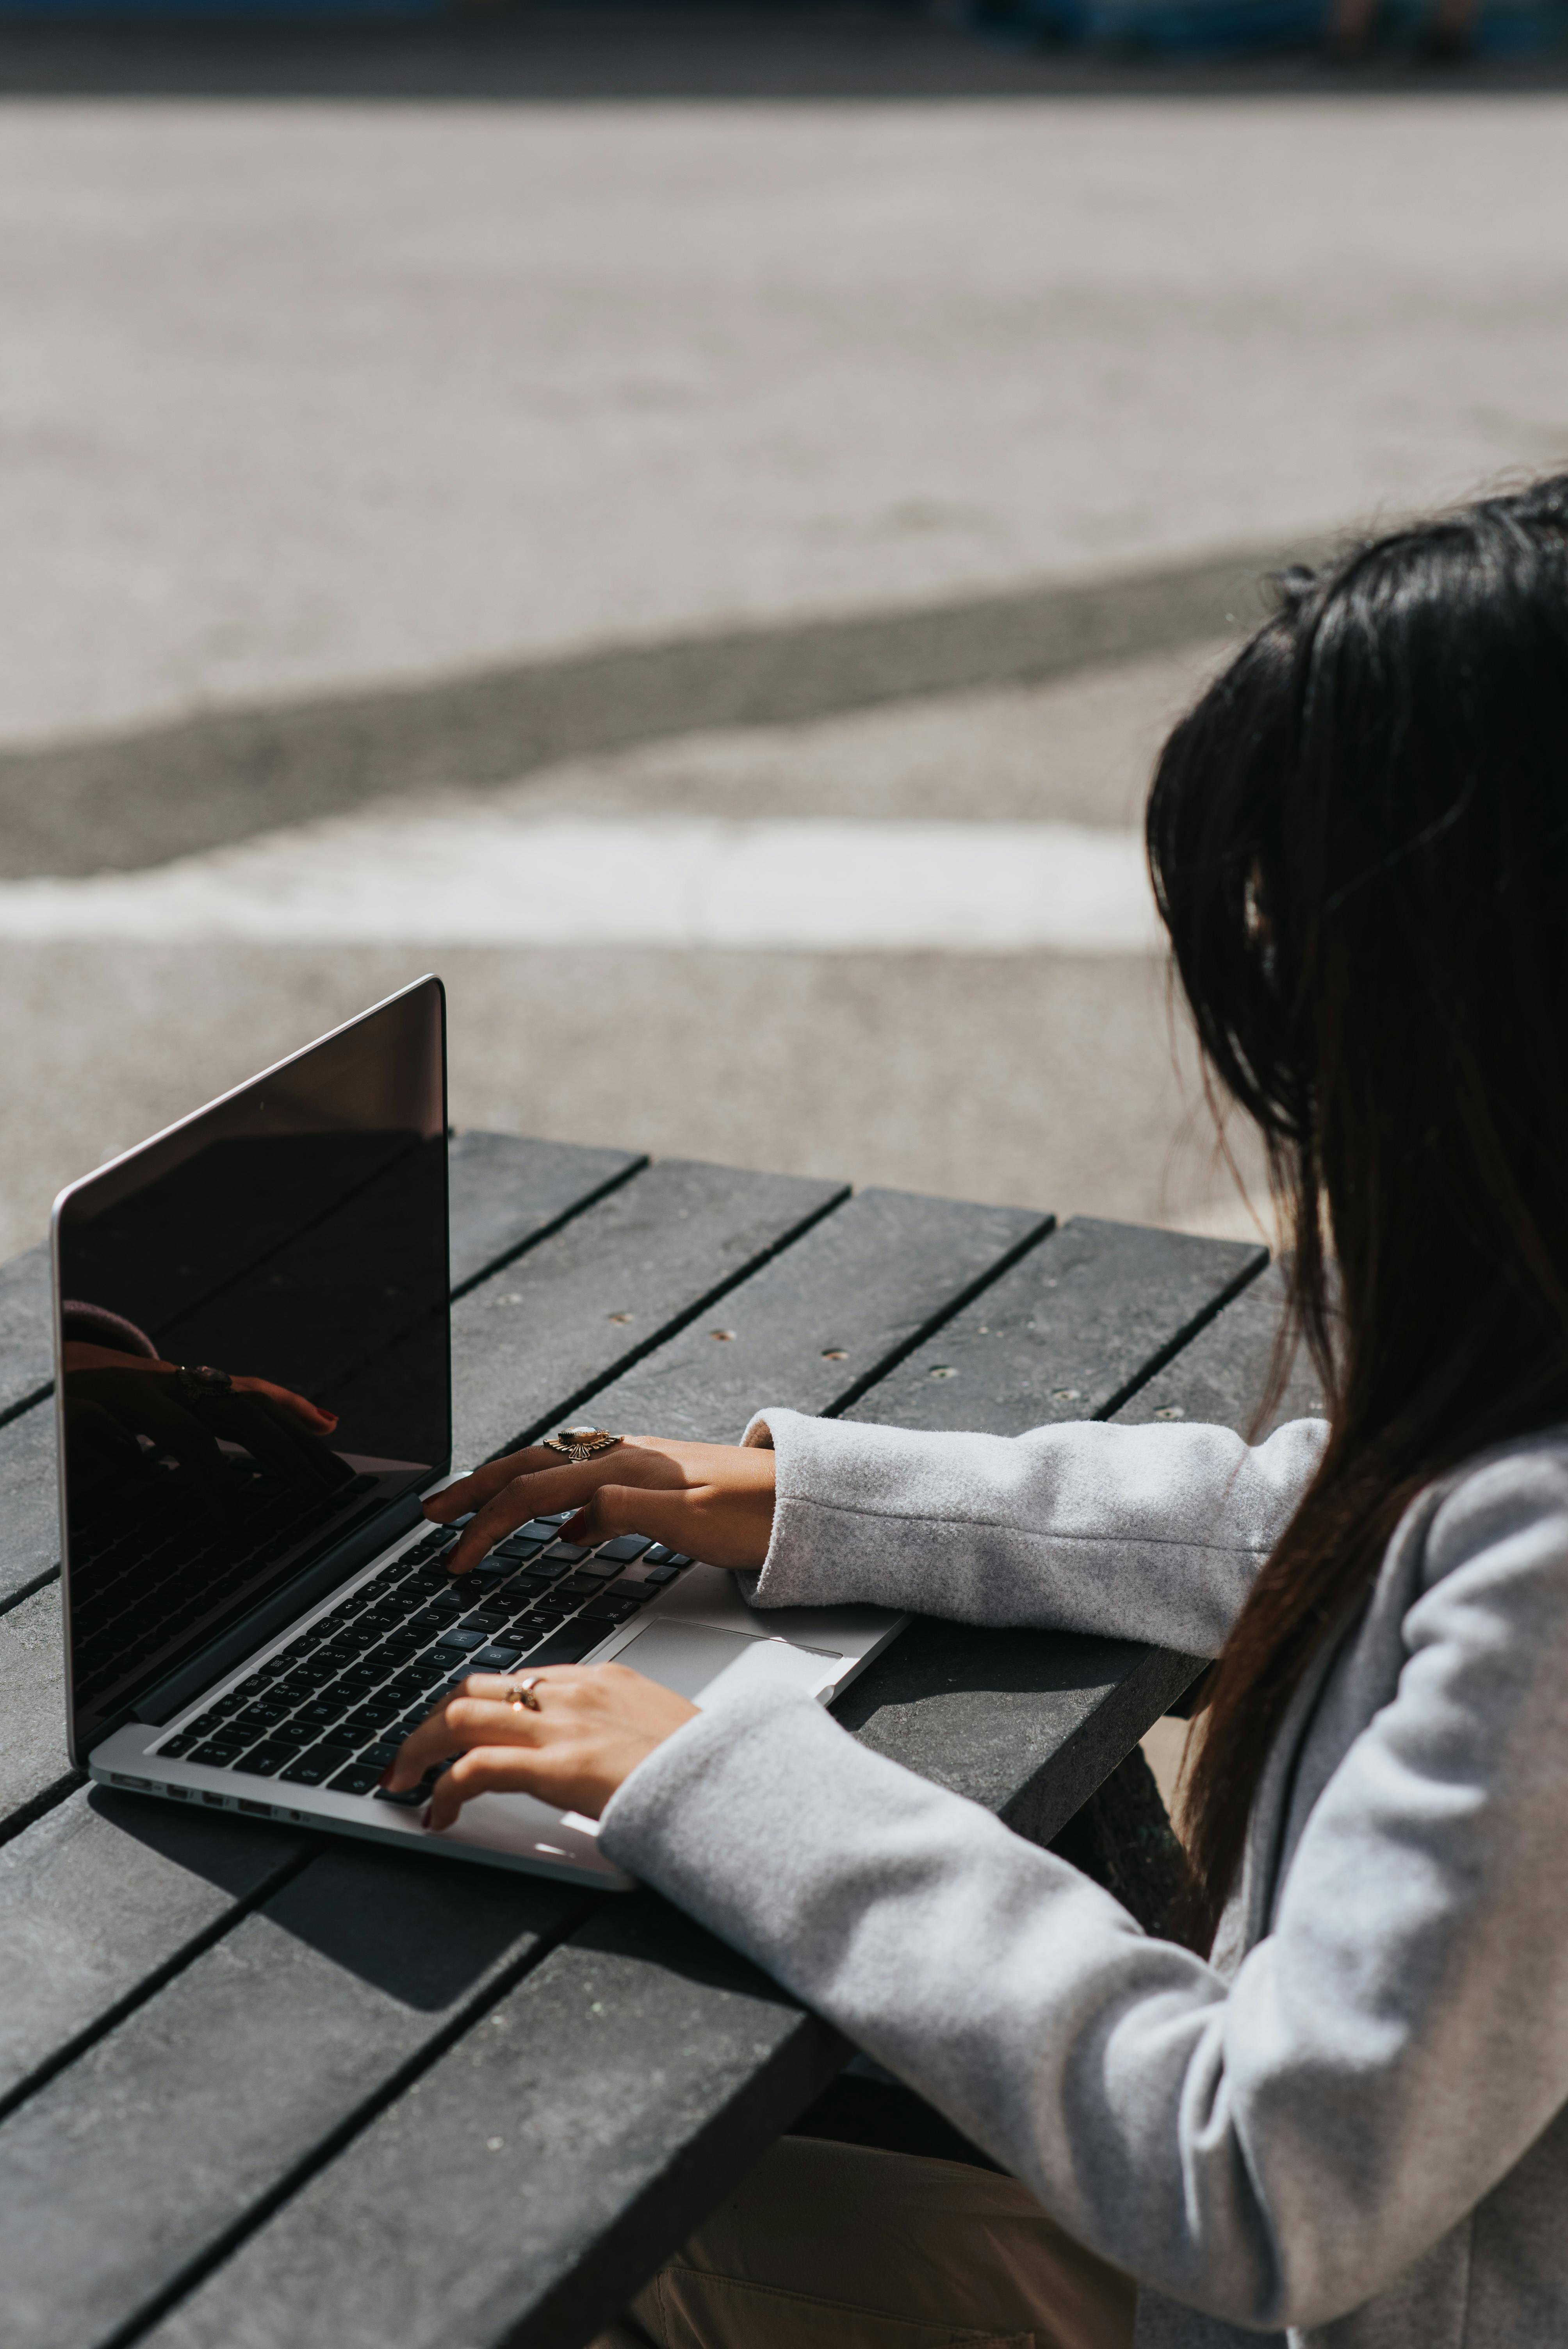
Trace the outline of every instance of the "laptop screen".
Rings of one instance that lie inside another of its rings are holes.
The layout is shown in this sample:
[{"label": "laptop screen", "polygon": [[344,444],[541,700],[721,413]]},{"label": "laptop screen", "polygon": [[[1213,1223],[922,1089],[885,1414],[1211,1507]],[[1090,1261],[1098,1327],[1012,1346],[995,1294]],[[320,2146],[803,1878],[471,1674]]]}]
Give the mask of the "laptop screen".
[{"label": "laptop screen", "polygon": [[255,1615],[260,1637],[274,1627],[260,1610],[325,1571],[326,1557],[450,1465],[450,1424],[444,1003],[440,981],[428,978],[62,1195],[55,1224],[68,1695],[73,1754],[84,1754],[160,1682]]}]

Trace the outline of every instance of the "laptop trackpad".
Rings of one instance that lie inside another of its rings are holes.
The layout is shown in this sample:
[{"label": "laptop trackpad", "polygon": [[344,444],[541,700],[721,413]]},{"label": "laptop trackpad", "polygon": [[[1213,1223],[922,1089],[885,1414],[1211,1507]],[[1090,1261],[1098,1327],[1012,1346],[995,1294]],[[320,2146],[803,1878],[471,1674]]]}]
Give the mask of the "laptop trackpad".
[{"label": "laptop trackpad", "polygon": [[774,1638],[748,1636],[702,1624],[655,1621],[614,1654],[614,1660],[700,1704],[722,1678],[727,1691],[739,1680],[785,1682],[813,1692],[831,1684],[843,1659],[829,1652],[808,1651]]}]

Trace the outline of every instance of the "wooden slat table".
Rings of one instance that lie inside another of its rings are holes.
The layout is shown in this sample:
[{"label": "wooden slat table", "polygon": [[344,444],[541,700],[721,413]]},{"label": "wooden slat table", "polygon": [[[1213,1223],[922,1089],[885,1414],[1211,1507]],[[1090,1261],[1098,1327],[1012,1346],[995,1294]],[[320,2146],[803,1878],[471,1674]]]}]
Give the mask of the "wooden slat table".
[{"label": "wooden slat table", "polygon": [[[46,1265],[36,1250],[0,1273],[0,2331],[7,2349],[578,2349],[734,2178],[820,2093],[851,2052],[833,2030],[651,1894],[613,1897],[87,1787],[64,1754]],[[568,1415],[697,1437],[734,1438],[754,1403],[1007,1433],[1058,1418],[1190,1414],[1245,1423],[1278,1307],[1262,1248],[1042,1214],[475,1133],[453,1144],[454,1364],[459,1459],[489,1457]],[[865,1741],[1048,1841],[1194,1677],[1192,1661],[1123,1643],[919,1622],[848,1692],[839,1714]]]}]

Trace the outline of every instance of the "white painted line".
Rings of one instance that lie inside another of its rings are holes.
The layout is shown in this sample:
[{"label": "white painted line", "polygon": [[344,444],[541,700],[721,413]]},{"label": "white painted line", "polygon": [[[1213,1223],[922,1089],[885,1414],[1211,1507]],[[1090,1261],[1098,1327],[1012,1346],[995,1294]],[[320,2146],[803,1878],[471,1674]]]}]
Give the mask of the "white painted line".
[{"label": "white painted line", "polygon": [[469,803],[448,813],[366,814],[291,831],[138,874],[0,882],[0,939],[98,938],[541,947],[600,943],[677,948],[1003,953],[1038,948],[1086,955],[1158,951],[1161,941],[1138,834],[1060,823],[667,818],[531,820]]}]

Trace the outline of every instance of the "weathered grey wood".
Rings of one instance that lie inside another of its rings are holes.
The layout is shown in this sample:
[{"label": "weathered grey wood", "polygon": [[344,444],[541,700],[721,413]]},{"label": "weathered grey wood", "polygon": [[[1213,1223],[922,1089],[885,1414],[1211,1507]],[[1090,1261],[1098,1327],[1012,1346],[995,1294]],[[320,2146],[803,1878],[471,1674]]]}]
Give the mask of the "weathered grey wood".
[{"label": "weathered grey wood", "polygon": [[[56,1468],[55,1407],[51,1396],[0,1427],[0,1611],[57,1575],[59,1554]],[[5,1614],[0,1612],[0,1642],[5,1639]]]},{"label": "weathered grey wood", "polygon": [[533,1879],[345,1845],[314,1862],[5,2121],[0,2236],[6,2349],[84,2349],[119,2333],[342,2125],[489,1998],[584,1909],[583,1896]]},{"label": "weathered grey wood", "polygon": [[844,1414],[857,1420],[887,1420],[904,1426],[1013,1434],[1048,1423],[1109,1414],[1130,1389],[1148,1377],[1165,1351],[1187,1343],[1191,1332],[1235,1289],[1255,1278],[1268,1259],[1262,1247],[1203,1239],[1142,1226],[1077,1217],[1061,1226]]},{"label": "weathered grey wood", "polygon": [[[5,2109],[46,2067],[55,2066],[82,2037],[233,1915],[236,1908],[267,1891],[315,1847],[315,1839],[299,1831],[218,1813],[143,1801],[99,1788],[81,1788],[0,1850],[0,1979],[7,1987],[0,2006],[0,2110]],[[139,1866],[126,1866],[126,1840],[138,1847]]]},{"label": "weathered grey wood", "polygon": [[1202,1669],[1202,1661],[1129,1641],[1069,1637],[1035,1630],[993,1631],[923,1618],[848,1691],[834,1711],[864,1743],[900,1764],[985,1806],[1032,1842],[1047,1845]]},{"label": "weathered grey wood", "polygon": [[489,1278],[459,1301],[453,1318],[455,1458],[474,1463],[537,1433],[615,1379],[631,1361],[668,1338],[675,1327],[739,1280],[848,1195],[845,1185],[666,1159],[599,1201],[513,1265]]},{"label": "weathered grey wood", "polygon": [[[529,1287],[530,1376],[542,1382],[560,1362],[576,1384],[584,1363],[607,1371],[715,1288],[719,1265],[750,1262],[840,1195],[837,1186],[677,1163],[635,1178],[631,1189],[651,1186],[638,1209],[615,1194],[581,1243],[571,1226],[551,1232],[500,1277],[504,1283],[543,1267]],[[77,1899],[59,1905],[55,1922],[57,1996],[25,1972],[10,1979],[14,2023],[34,2065],[57,2061],[63,2045],[134,1994],[137,1981],[173,1962],[194,1931],[217,1928],[217,1913],[193,1928],[181,1901],[161,1904],[170,1865],[200,1874],[219,1826],[242,1847],[253,1835],[249,1826],[117,1796],[117,1808],[77,1850]],[[0,1620],[0,1688],[8,1701],[0,1723],[0,1811],[25,1847],[49,1827],[36,1813],[79,1783],[65,1754],[58,1587],[44,1590]],[[567,1175],[603,1189],[606,1170],[632,1163],[616,1154],[554,1152],[553,1145],[516,1144],[516,1152],[487,1151],[481,1157],[510,1193],[515,1237],[521,1197],[542,1212]],[[507,1361],[494,1362],[486,1350],[490,1333],[516,1328],[512,1318],[483,1314],[484,1290],[460,1358],[494,1424],[511,1427]],[[607,1319],[600,1288],[624,1254],[643,1330]],[[5,1885],[0,1878],[0,1954],[7,1925]],[[500,1208],[488,1226],[492,1245],[507,1233]],[[26,1427],[26,1419],[0,1431],[0,1444]],[[129,1824],[150,1816],[155,1825],[139,1834]],[[571,1385],[556,1390],[555,1408],[565,1405]],[[49,1526],[53,1541],[52,1442]],[[52,1430],[52,1413],[33,1417]]]},{"label": "weathered grey wood", "polygon": [[454,1136],[449,1153],[450,1278],[454,1295],[519,1254],[548,1230],[647,1164],[640,1154],[472,1130]]},{"label": "weathered grey wood", "polygon": [[60,1590],[57,1579],[22,1601],[0,1619],[0,1842],[22,1830],[46,1806],[81,1783],[80,1774],[73,1770],[66,1748]]},{"label": "weathered grey wood", "polygon": [[465,2349],[512,2341],[574,2349],[616,2313],[696,2211],[708,2208],[842,2064],[846,2044],[753,1969],[649,1897],[606,1905],[500,2002],[279,2216],[150,2334],[146,2349]]},{"label": "weathered grey wood", "polygon": [[721,1310],[691,1324],[591,1400],[592,1413],[603,1424],[701,1441],[736,1441],[755,1408],[770,1401],[812,1413],[830,1413],[1018,1253],[1050,1228],[1050,1217],[1033,1211],[980,1206],[894,1190],[863,1191],[724,1298]]},{"label": "weathered grey wood", "polygon": [[[1229,1426],[1248,1436],[1268,1383],[1274,1340],[1284,1308],[1284,1278],[1277,1266],[1273,1266],[1245,1288],[1116,1414],[1119,1420],[1135,1423],[1181,1419]],[[1285,1392],[1257,1437],[1292,1418],[1323,1415],[1324,1402],[1317,1376],[1302,1349],[1297,1354]]]},{"label": "weathered grey wood", "polygon": [[[622,2176],[614,2119],[579,2095],[591,2053],[575,2033],[537,2034],[502,2122],[478,2122],[469,2086],[490,2068],[484,2031],[459,2044],[158,2333],[158,2349],[233,2343],[235,2349],[334,2349],[376,2334],[377,2348],[577,2349],[707,2206],[714,2178],[740,2168],[806,2102],[780,2112],[774,2069],[754,2104],[744,2086],[749,2024],[706,2021],[682,2092],[712,2137],[715,2166],[653,2194],[654,2168]],[[991,1632],[932,1621],[914,1626],[845,1696],[839,1715],[877,1748],[985,1803],[1041,1842],[1052,1837],[1191,1677],[1194,1663],[1128,1643]],[[972,1372],[969,1423],[1009,1433],[1049,1418],[1053,1390],[1083,1378],[1103,1409],[1257,1267],[1257,1253],[1194,1242],[1162,1249],[1141,1228],[1097,1225],[1057,1257],[1053,1272],[996,1314],[991,1305],[1036,1272],[1057,1240],[1043,1242],[911,1359],[947,1354],[956,1323],[965,1324],[961,1358]],[[650,1903],[645,1976],[633,2001],[643,2025],[622,2091],[636,2100],[649,2074],[667,2086],[666,2046],[681,2038],[689,1928]],[[754,2063],[815,2073],[820,2026],[803,2015],[782,2044],[769,2037]],[[925,1402],[904,1364],[869,1389],[857,1413],[898,1419],[905,1397]],[[676,1346],[686,1411],[703,1413],[702,1348]],[[518,2183],[501,2161],[519,2137],[550,2144],[550,2158]],[[538,1973],[542,1984],[612,1921],[603,1911]],[[509,2216],[507,2243],[471,2215],[497,2209],[497,2174]],[[384,2258],[397,2261],[409,2295],[366,2280]],[[722,1360],[711,1375],[731,1424],[738,1408]],[[808,1343],[796,1371],[778,1362],[774,1375],[820,1378]],[[384,2204],[398,2208],[395,2251],[384,2248]],[[803,1240],[777,1268],[784,1293]],[[466,2253],[483,2242],[471,2297]],[[741,1327],[734,1291],[720,1326]],[[802,1339],[820,1334],[809,1311],[796,1325]],[[456,2259],[450,2245],[459,2209],[466,2231]],[[437,2197],[413,2182],[440,2175]],[[734,1963],[707,1944],[715,1969]],[[1097,1287],[1114,1306],[1094,1311]]]},{"label": "weathered grey wood", "polygon": [[48,1390],[53,1375],[50,1278],[47,1247],[41,1244],[0,1265],[0,1420],[5,1420]]},{"label": "weathered grey wood", "polygon": [[[884,1322],[882,1360],[888,1360],[949,1299],[965,1295],[985,1267],[996,1264],[1039,1226],[1040,1219],[984,1209],[963,1211],[929,1202],[882,1199],[850,1223],[846,1238],[801,1286],[822,1298],[836,1285],[862,1286]],[[678,1181],[665,1185],[661,1216],[619,1225],[639,1235],[640,1252],[632,1261],[638,1286],[629,1293],[650,1301],[667,1302],[668,1277],[660,1283],[658,1226],[672,1236],[676,1261],[713,1267],[715,1222],[733,1260],[740,1252],[736,1237],[755,1252],[767,1235],[758,1219],[766,1206],[777,1221],[780,1205],[799,1226],[802,1206],[814,1215],[837,1195],[827,1186],[778,1188],[767,1178],[721,1177],[721,1169],[674,1169]],[[557,1253],[589,1268],[596,1283],[603,1280],[607,1249],[596,1246],[581,1254],[577,1247],[585,1226],[655,1183],[656,1168],[542,1245],[516,1270],[535,1267]],[[820,1328],[813,1314],[798,1315],[772,1357],[789,1393],[796,1379],[809,1401],[823,1378]],[[537,1343],[542,1323],[536,1299],[548,1293],[559,1329],[571,1339],[571,1312],[579,1310],[585,1293],[602,1304],[597,1289],[575,1278],[534,1284],[529,1324]],[[16,2127],[42,2102],[65,2115],[74,2095],[91,2101],[96,2053],[77,2063],[18,2115]],[[891,1271],[904,1241],[912,1244],[920,1261],[917,1313],[900,1321],[895,1309]],[[160,2240],[169,2233],[161,2216],[165,2163],[150,2158],[142,2163],[139,2199],[143,2219]],[[400,1936],[407,1953],[440,1943],[447,1928],[438,1908],[407,1920]],[[210,2059],[222,2071],[225,2054],[216,2017],[191,2016],[181,2027],[181,2061],[193,2062],[192,2041],[205,2030],[214,2038]],[[281,2171],[294,2156],[293,2108],[273,2098],[271,2126],[279,2137]],[[827,2072],[819,2061],[801,2075],[799,2092],[802,2104],[819,2088]],[[167,2173],[181,2204],[176,2232],[184,2242],[186,2183],[178,2165]],[[143,2028],[139,2013],[109,2035],[115,2042]],[[746,2051],[727,2047],[723,2061],[744,2069]],[[813,1226],[783,1262],[816,1240],[821,1226]],[[124,2259],[126,2248],[105,2240],[105,2260]],[[317,1859],[297,1881],[307,1886],[328,1862]],[[603,1344],[597,1318],[590,1325],[588,1343]],[[865,1334],[861,1370],[876,1366]],[[201,1957],[191,1973],[216,1963],[218,1951]],[[263,1952],[256,1962],[258,1980],[273,1961]],[[0,2213],[0,2267],[5,2261],[5,2220]],[[580,2139],[585,2158],[595,2157],[591,2138]],[[472,1349],[482,1359],[483,1323]],[[245,1924],[233,1939],[252,1933]],[[272,2012],[270,1995],[259,2002]],[[696,1247],[695,1259],[681,1252]]]}]

